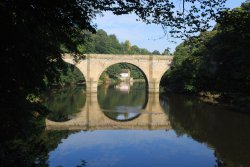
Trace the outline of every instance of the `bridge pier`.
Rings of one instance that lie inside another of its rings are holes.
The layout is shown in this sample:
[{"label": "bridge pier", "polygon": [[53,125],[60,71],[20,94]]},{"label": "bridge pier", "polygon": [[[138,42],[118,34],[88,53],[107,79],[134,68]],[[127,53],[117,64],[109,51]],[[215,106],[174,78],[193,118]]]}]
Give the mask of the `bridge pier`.
[{"label": "bridge pier", "polygon": [[155,81],[153,80],[154,81],[149,81],[148,84],[148,92],[151,93],[159,93],[160,91],[160,85],[159,87],[160,82]]},{"label": "bridge pier", "polygon": [[91,79],[89,80],[87,80],[86,83],[86,93],[96,93],[97,92],[98,82],[98,81]]}]

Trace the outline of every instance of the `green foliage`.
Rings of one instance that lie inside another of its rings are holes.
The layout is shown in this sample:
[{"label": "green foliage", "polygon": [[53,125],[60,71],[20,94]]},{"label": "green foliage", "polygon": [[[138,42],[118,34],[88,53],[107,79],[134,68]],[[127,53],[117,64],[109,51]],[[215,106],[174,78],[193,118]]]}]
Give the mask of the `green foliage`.
[{"label": "green foliage", "polygon": [[[198,38],[192,38],[184,42],[177,47],[174,56],[173,64],[170,71],[168,71],[164,77],[163,81],[162,81],[165,86],[178,92],[195,93],[203,90],[203,85],[208,91],[210,88],[207,82],[212,76],[213,71],[212,67],[213,63],[210,58],[207,47],[208,47],[208,43],[215,35],[217,31],[211,32],[202,32]],[[205,85],[204,80],[207,80]]]},{"label": "green foliage", "polygon": [[79,87],[68,87],[70,88],[65,88],[57,90],[49,91],[48,93],[44,93],[43,96],[43,105],[47,107],[51,112],[48,114],[47,118],[51,120],[59,122],[62,121],[66,121],[70,119],[70,116],[73,116],[73,114],[80,112],[85,103],[86,99],[86,94],[83,94],[83,89]]},{"label": "green foliage", "polygon": [[170,53],[170,48],[168,47],[163,51],[162,55],[172,55],[171,51]]},{"label": "green foliage", "polygon": [[58,75],[59,77],[55,79],[51,80],[48,80],[46,75],[44,78],[45,88],[62,87],[72,85],[74,85],[85,82],[85,79],[81,71],[75,66],[71,64],[65,63],[64,62],[61,68],[57,68],[56,70],[59,75]]},{"label": "green foliage", "polygon": [[217,22],[220,24],[219,29],[225,32],[235,32],[239,34],[242,33],[243,36],[244,34],[249,32],[250,20],[250,2],[244,2],[246,3],[242,3],[241,7],[239,7],[229,11],[224,11],[220,12],[220,16],[217,20]]},{"label": "green foliage", "polygon": [[107,68],[102,74],[100,78],[102,81],[105,77],[105,75],[109,76],[109,78],[114,79],[112,80],[117,81],[118,77],[118,76],[122,70],[123,69],[129,69],[130,71],[130,76],[134,78],[132,79],[145,79],[143,72],[137,67],[131,64],[125,63],[117,63],[119,64],[115,64]]},{"label": "green foliage", "polygon": [[218,20],[219,23],[213,31],[209,32],[203,32],[197,37],[190,38],[178,46],[174,55],[174,62],[171,70],[167,72],[163,81],[163,84],[167,87],[176,91],[190,93],[197,93],[203,91],[208,91],[220,93],[225,97],[227,95],[244,94],[244,96],[249,96],[250,88],[250,71],[249,67],[250,61],[250,50],[249,46],[250,40],[250,24],[249,3],[243,3],[242,7],[221,13],[221,16]]},{"label": "green foliage", "polygon": [[[129,54],[129,55],[133,54],[137,54],[148,55],[152,53],[146,49],[142,48],[139,48],[139,47],[135,45],[131,45],[130,41],[126,40],[124,43],[120,43],[117,38],[114,34],[108,35],[104,30],[100,29],[101,30],[97,30],[97,32],[93,34],[90,32],[84,31],[85,36],[85,40],[77,45],[77,48],[79,52],[84,54],[85,53],[105,54]],[[62,44],[61,51],[64,52],[70,52]]]},{"label": "green foliage", "polygon": [[85,79],[81,71],[73,65],[65,63],[67,64],[65,64],[66,68],[65,66],[65,71],[61,70],[60,72],[60,76],[59,83],[61,85],[68,85],[77,84],[79,82],[84,82],[85,80]]},{"label": "green foliage", "polygon": [[160,52],[157,50],[155,50],[151,53],[154,55],[160,55]]}]

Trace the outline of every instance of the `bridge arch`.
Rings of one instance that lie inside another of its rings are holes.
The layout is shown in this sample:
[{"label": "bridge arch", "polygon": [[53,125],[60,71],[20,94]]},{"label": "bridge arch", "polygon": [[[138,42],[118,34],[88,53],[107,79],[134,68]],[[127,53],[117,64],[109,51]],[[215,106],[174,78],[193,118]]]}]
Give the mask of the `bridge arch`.
[{"label": "bridge arch", "polygon": [[121,63],[127,63],[132,64],[141,69],[145,75],[147,79],[148,83],[148,92],[159,92],[159,87],[161,78],[165,72],[169,69],[172,61],[172,56],[167,56],[145,55],[119,55],[97,54],[89,54],[85,56],[85,58],[76,63],[73,58],[70,54],[65,54],[63,60],[77,66],[86,78],[87,89],[85,90],[88,92],[97,92],[97,87],[99,78],[103,71],[110,66],[114,64]]},{"label": "bridge arch", "polygon": [[127,64],[131,65],[135,67],[141,72],[143,76],[147,87],[148,87],[148,75],[147,77],[143,70],[139,67],[137,67],[139,66],[132,63],[129,63],[125,61],[119,61],[121,62],[111,64],[109,65],[104,69],[103,70],[102,72],[101,70],[98,77],[98,81],[99,80],[104,71],[111,67],[118,64]]},{"label": "bridge arch", "polygon": [[[133,82],[120,82],[114,86],[115,85],[109,84],[103,84],[98,87],[98,92],[97,98],[100,108],[105,116],[114,121],[120,122],[124,122],[131,121],[140,117],[142,111],[146,108],[148,102],[147,83],[146,85],[147,79],[145,78],[145,74],[139,69],[144,77],[144,78],[146,82],[141,83],[137,83],[140,85],[135,86]],[[131,64],[134,68],[139,68],[134,65]],[[125,86],[124,89],[121,90],[122,86]],[[101,87],[104,89],[101,89],[102,92],[99,92]],[[127,104],[132,104],[131,106],[127,106]],[[114,65],[110,65],[107,69],[112,66]],[[125,102],[121,99],[125,99],[126,98]],[[143,89],[138,89],[139,87]],[[128,68],[131,67],[130,65]],[[118,69],[119,71],[119,68],[115,68]]]}]

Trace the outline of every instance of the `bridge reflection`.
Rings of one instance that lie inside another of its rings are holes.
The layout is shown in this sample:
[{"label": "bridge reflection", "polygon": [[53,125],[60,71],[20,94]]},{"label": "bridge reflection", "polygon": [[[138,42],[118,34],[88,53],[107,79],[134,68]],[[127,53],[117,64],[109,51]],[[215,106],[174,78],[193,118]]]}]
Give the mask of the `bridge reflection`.
[{"label": "bridge reflection", "polygon": [[[100,130],[123,129],[147,129],[151,130],[162,129],[166,130],[171,129],[170,122],[168,116],[161,107],[159,99],[159,93],[148,93],[148,99],[147,104],[144,109],[140,110],[135,113],[132,111],[123,111],[129,115],[135,115],[134,119],[129,119],[125,121],[116,120],[111,118],[107,116],[106,111],[102,109],[98,103],[97,93],[86,93],[86,102],[84,106],[79,113],[74,116],[69,120],[64,122],[57,122],[46,119],[46,129],[49,130]],[[112,112],[111,110],[107,112]]]},{"label": "bridge reflection", "polygon": [[130,88],[133,84],[133,82],[128,82],[130,83],[125,82],[121,82],[115,86],[115,88],[122,92],[129,93],[130,89]]}]

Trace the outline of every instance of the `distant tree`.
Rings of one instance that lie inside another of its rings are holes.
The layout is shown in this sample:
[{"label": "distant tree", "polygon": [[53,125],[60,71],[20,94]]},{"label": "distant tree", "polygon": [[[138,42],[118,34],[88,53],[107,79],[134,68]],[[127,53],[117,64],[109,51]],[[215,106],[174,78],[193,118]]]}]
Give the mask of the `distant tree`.
[{"label": "distant tree", "polygon": [[141,50],[140,48],[140,53],[143,55],[150,55],[151,53],[151,52],[144,48],[142,48]]},{"label": "distant tree", "polygon": [[[141,48],[140,48],[136,45],[131,46],[131,45],[130,41],[126,40],[124,43],[120,43],[117,38],[115,34],[108,35],[104,30],[100,29],[94,34],[88,31],[83,31],[84,38],[85,38],[84,42],[81,42],[77,44],[77,50],[81,53],[88,53],[107,54],[140,54],[144,55],[147,54],[151,54],[147,49]],[[61,47],[61,51],[65,53],[66,51],[66,53],[70,52],[68,48],[64,45],[62,43]]]},{"label": "distant tree", "polygon": [[160,52],[157,50],[155,50],[151,53],[154,55],[160,55]]},{"label": "distant tree", "polygon": [[109,53],[110,47],[108,41],[109,41],[108,38],[109,40],[107,33],[103,30],[98,30],[96,34],[92,37],[94,37],[93,43],[94,41],[95,50],[96,52],[101,53]]},{"label": "distant tree", "polygon": [[170,48],[168,47],[163,51],[162,55],[172,55],[170,51]]},{"label": "distant tree", "polygon": [[130,41],[126,40],[123,44],[122,42],[123,51],[124,53],[128,53],[131,49],[131,45]]},{"label": "distant tree", "polygon": [[117,54],[121,53],[122,49],[122,47],[119,42],[116,36],[116,35],[113,34],[108,36],[109,40],[109,47],[108,45],[109,49],[109,53],[113,54]]},{"label": "distant tree", "polygon": [[134,54],[140,54],[140,49],[137,45],[133,45],[131,48],[131,53]]}]

